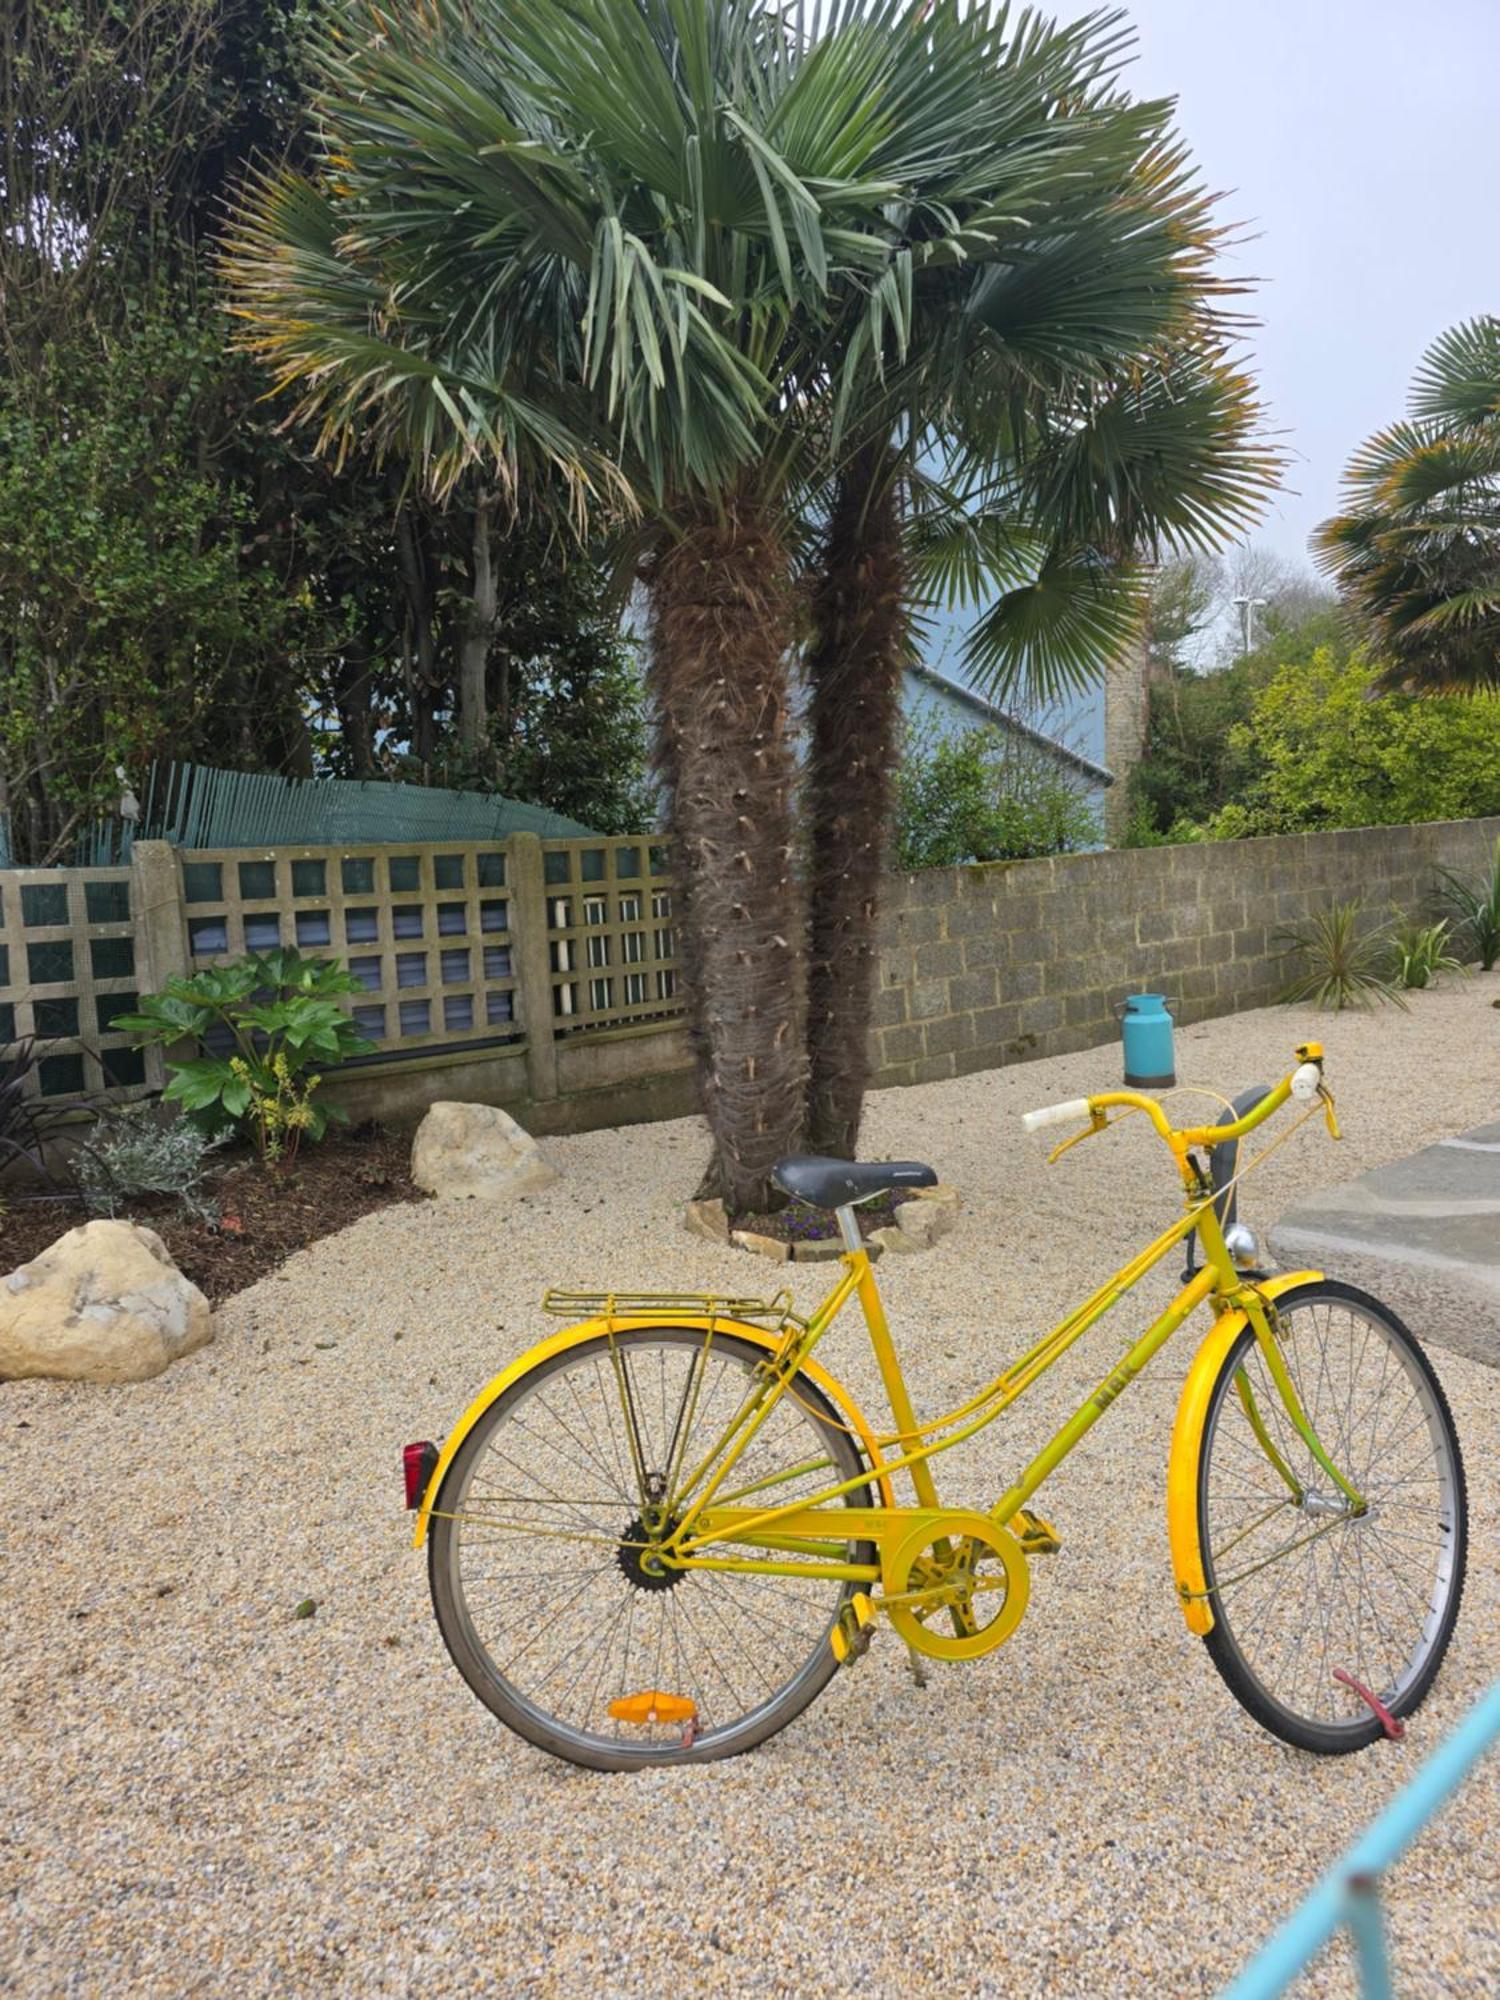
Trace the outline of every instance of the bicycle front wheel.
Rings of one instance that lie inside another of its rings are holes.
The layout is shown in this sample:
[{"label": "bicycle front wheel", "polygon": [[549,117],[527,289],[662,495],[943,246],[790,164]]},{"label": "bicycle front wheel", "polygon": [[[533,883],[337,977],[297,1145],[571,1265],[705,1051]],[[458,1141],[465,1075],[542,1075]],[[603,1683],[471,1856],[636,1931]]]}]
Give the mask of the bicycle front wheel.
[{"label": "bicycle front wheel", "polygon": [[[450,1653],[471,1688],[500,1719],[533,1744],[580,1765],[612,1770],[723,1757],[751,1748],[785,1726],[821,1691],[837,1666],[830,1637],[856,1584],[848,1579],[676,1568],[654,1557],[651,1545],[671,1531],[669,1500],[763,1392],[766,1349],[742,1337],[670,1325],[598,1337],[544,1361],[519,1378],[481,1418],[458,1451],[437,1497],[430,1543],[430,1579],[437,1620]],[[717,1495],[720,1504],[773,1507],[802,1499],[867,1471],[859,1446],[815,1382],[800,1372],[768,1413]],[[831,1543],[845,1563],[874,1563],[872,1544]],[[764,1548],[713,1545],[714,1557],[766,1560]],[[867,1485],[845,1496],[849,1505],[874,1505]]]},{"label": "bicycle front wheel", "polygon": [[1465,1483],[1458,1440],[1442,1387],[1414,1338],[1390,1310],[1354,1287],[1322,1280],[1283,1294],[1276,1302],[1280,1350],[1303,1409],[1329,1458],[1369,1505],[1357,1516],[1295,1430],[1251,1329],[1230,1349],[1212,1393],[1198,1463],[1199,1532],[1215,1624],[1204,1640],[1219,1672],[1244,1707],[1268,1730],[1297,1747],[1324,1754],[1352,1752],[1376,1740],[1383,1726],[1358,1688],[1369,1690],[1394,1717],[1411,1714],[1427,1696],[1449,1643],[1463,1590],[1467,1532]]}]

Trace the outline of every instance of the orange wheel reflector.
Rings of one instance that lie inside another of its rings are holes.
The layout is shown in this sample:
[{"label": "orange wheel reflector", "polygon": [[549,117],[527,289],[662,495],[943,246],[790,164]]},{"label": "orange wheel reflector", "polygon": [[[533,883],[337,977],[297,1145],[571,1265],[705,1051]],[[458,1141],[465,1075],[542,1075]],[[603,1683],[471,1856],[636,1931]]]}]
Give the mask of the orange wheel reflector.
[{"label": "orange wheel reflector", "polygon": [[645,1691],[609,1701],[608,1711],[613,1718],[628,1723],[642,1725],[654,1723],[685,1723],[697,1718],[697,1705],[691,1698],[662,1691]]}]

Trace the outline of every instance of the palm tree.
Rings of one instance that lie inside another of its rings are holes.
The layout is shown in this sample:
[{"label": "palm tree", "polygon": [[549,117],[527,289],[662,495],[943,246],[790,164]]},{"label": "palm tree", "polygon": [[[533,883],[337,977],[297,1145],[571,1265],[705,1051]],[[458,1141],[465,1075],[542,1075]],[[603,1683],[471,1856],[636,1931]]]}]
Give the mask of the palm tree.
[{"label": "palm tree", "polygon": [[636,515],[650,601],[653,683],[667,747],[687,978],[696,1006],[704,1103],[716,1146],[710,1179],[737,1209],[766,1203],[772,1163],[797,1141],[807,1062],[799,1030],[805,940],[793,851],[789,670],[794,616],[790,525],[809,440],[822,434],[809,399],[826,372],[825,338],[861,286],[876,300],[887,257],[881,214],[915,172],[867,99],[880,48],[864,32],[812,40],[753,0],[435,0],[393,16],[369,0],[354,0],[330,17],[320,49],[323,171],[263,178],[246,193],[230,250],[230,273],[251,346],[333,453],[355,438],[405,459],[440,492],[480,465],[499,506],[554,491],[576,525],[597,512]]},{"label": "palm tree", "polygon": [[1314,536],[1314,552],[1386,663],[1375,684],[1381,692],[1450,693],[1500,689],[1500,317],[1483,316],[1446,331],[1428,350],[1414,378],[1407,418],[1374,435],[1356,452],[1345,474],[1346,511],[1322,524]]},{"label": "palm tree", "polygon": [[921,248],[900,289],[900,357],[867,346],[868,314],[849,327],[839,394],[843,422],[812,596],[811,687],[808,1145],[838,1155],[854,1154],[864,1092],[891,777],[898,756],[900,672],[911,652],[913,620],[934,591],[951,605],[989,601],[969,647],[972,676],[998,694],[1024,688],[1049,699],[1101,672],[1131,643],[1145,609],[1138,557],[1165,548],[1207,547],[1250,524],[1276,474],[1276,456],[1253,441],[1258,414],[1249,385],[1225,357],[1236,326],[1220,303],[1231,289],[1212,269],[1219,236],[1171,129],[1168,103],[1133,103],[1117,86],[1131,38],[1108,16],[1062,28],[949,6],[918,14],[890,7],[873,23],[894,50],[892,96],[910,100],[934,142],[902,206],[887,210],[894,269],[914,239]]},{"label": "palm tree", "polygon": [[[800,1136],[808,1062],[802,1022],[806,916],[794,861],[789,678],[806,523],[824,519],[829,543],[814,600],[813,838],[836,880],[814,919],[814,1051],[861,1042],[899,658],[910,613],[909,520],[940,516],[928,460],[952,461],[978,516],[927,538],[948,566],[1006,580],[999,650],[1025,627],[1038,660],[1047,655],[1057,598],[1094,645],[1120,628],[1119,590],[1081,491],[1130,500],[1132,480],[1169,482],[1170,436],[1109,459],[1114,486],[1077,462],[1078,437],[1129,402],[1153,406],[1142,356],[1185,316],[1152,295],[1203,253],[1163,250],[1194,210],[1174,155],[1154,146],[1166,107],[1129,105],[1112,81],[1125,42],[1109,16],[1060,32],[953,0],[843,0],[776,11],[755,0],[433,0],[394,16],[368,0],[345,0],[321,43],[322,171],[260,180],[245,195],[229,258],[246,337],[332,453],[356,439],[401,458],[439,493],[476,468],[499,509],[546,493],[567,523],[632,520],[651,607],[652,668],[684,904],[681,928],[714,1155],[708,1183],[741,1210],[767,1201],[769,1168]],[[1110,288],[1048,259],[1061,239],[1096,257],[1082,223],[1089,186],[1110,190],[1123,216]],[[1106,367],[1087,349],[1105,291],[1118,296]],[[852,814],[838,806],[856,736],[867,757]],[[1156,211],[1122,197],[1157,162]],[[1036,280],[1050,271],[1056,324],[1039,314]],[[1129,245],[1156,230],[1129,291]],[[813,1128],[854,1131],[847,1109]]]}]

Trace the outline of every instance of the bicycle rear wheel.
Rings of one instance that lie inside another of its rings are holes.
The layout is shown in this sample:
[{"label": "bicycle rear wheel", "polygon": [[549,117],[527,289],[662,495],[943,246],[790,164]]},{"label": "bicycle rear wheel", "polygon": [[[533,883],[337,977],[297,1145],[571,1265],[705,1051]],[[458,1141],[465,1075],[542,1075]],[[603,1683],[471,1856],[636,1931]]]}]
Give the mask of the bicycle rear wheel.
[{"label": "bicycle rear wheel", "polygon": [[[1465,1485],[1458,1439],[1441,1385],[1416,1341],[1390,1310],[1351,1286],[1320,1280],[1282,1295],[1276,1302],[1281,1352],[1303,1408],[1329,1457],[1369,1504],[1357,1517],[1294,1429],[1251,1329],[1229,1350],[1210,1398],[1199,1460],[1199,1533],[1215,1622],[1204,1640],[1219,1672],[1242,1705],[1266,1728],[1290,1744],[1326,1755],[1364,1748],[1382,1733],[1382,1724],[1351,1681],[1361,1683],[1396,1717],[1412,1714],[1428,1693],[1450,1641],[1462,1593],[1468,1536]],[[1268,1440],[1300,1492],[1295,1494],[1265,1446]]]},{"label": "bicycle rear wheel", "polygon": [[[741,1337],[678,1326],[602,1335],[541,1363],[517,1380],[482,1417],[456,1454],[437,1497],[430,1546],[430,1581],[438,1623],[451,1655],[471,1688],[502,1721],[533,1744],[580,1765],[615,1770],[728,1756],[751,1748],[785,1726],[820,1693],[837,1666],[829,1636],[856,1585],[843,1579],[672,1569],[647,1559],[659,1502],[709,1451],[760,1385],[766,1349]],[[861,1450],[815,1382],[800,1373],[772,1409],[717,1497],[758,1489],[731,1504],[777,1506],[866,1472]],[[836,1544],[845,1562],[874,1563],[871,1544]],[[714,1556],[767,1557],[765,1549],[714,1545]],[[847,1495],[850,1505],[874,1505],[868,1486]]]}]

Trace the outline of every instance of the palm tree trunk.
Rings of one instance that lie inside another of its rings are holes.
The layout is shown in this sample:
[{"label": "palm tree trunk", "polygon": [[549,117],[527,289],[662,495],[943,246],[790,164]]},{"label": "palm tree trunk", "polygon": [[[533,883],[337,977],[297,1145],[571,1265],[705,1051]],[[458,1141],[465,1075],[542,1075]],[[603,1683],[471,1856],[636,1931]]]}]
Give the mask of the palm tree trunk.
[{"label": "palm tree trunk", "polygon": [[650,578],[652,673],[671,785],[679,938],[713,1154],[701,1193],[720,1195],[733,1213],[764,1210],[775,1200],[769,1170],[795,1146],[803,1108],[805,1059],[802,1035],[804,921],[793,861],[792,808],[793,765],[788,696],[790,609],[786,554],[774,514],[753,495],[738,495],[713,515],[690,519],[654,562]]},{"label": "palm tree trunk", "polygon": [[898,748],[901,677],[908,650],[909,621],[899,492],[887,449],[874,446],[853,463],[837,489],[813,605],[813,636],[807,665],[811,691],[811,742],[807,797],[811,857],[807,1035],[809,1074],[805,1140],[810,1151],[853,1159],[869,1072],[868,1046],[877,966],[879,893],[888,842],[892,775]]},{"label": "palm tree trunk", "polygon": [[472,765],[483,760],[488,746],[487,678],[489,654],[498,614],[498,593],[491,542],[491,495],[481,490],[474,501],[472,523],[471,596],[459,633],[459,743]]}]

